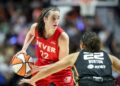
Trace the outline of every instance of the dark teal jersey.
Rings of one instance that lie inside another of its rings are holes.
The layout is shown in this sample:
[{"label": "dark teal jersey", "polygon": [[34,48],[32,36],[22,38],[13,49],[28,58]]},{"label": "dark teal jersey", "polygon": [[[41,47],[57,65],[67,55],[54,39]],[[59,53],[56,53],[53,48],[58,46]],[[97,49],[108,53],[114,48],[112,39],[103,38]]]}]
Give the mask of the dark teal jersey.
[{"label": "dark teal jersey", "polygon": [[84,50],[80,51],[80,52],[75,64],[80,77],[89,76],[98,76],[105,77],[107,76],[112,77],[112,64],[110,59],[107,53],[103,51],[97,52],[88,52]]}]

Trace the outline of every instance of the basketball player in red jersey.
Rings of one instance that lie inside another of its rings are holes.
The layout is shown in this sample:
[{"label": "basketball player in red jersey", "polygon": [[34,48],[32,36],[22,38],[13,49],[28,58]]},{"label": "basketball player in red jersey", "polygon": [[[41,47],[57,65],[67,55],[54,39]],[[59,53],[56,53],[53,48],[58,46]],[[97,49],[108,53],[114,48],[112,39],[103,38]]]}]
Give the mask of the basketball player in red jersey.
[{"label": "basketball player in red jersey", "polygon": [[[57,8],[47,8],[42,11],[38,21],[38,23],[34,23],[31,27],[31,28],[27,34],[25,40],[22,50],[16,54],[24,52],[25,54],[28,47],[33,40],[34,39],[36,39],[36,53],[37,61],[35,63],[35,67],[34,65],[33,69],[37,67],[39,71],[39,66],[43,66],[51,64],[56,62],[63,57],[69,54],[69,39],[68,35],[64,32],[62,28],[58,26],[59,21],[60,17],[60,10]],[[74,86],[74,84],[72,74],[71,67],[69,67],[66,69],[61,71],[47,77],[47,78],[40,80],[39,80],[36,82],[36,86],[51,86],[51,82],[52,84],[52,86]],[[36,75],[32,76],[33,77]]]}]

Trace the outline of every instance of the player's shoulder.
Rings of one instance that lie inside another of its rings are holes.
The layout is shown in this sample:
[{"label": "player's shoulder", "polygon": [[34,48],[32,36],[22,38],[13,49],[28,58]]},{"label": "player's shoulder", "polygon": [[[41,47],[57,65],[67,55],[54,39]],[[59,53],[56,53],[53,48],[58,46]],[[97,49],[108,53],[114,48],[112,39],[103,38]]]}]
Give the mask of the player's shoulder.
[{"label": "player's shoulder", "polygon": [[35,29],[37,27],[38,23],[34,23],[31,25],[31,29]]},{"label": "player's shoulder", "polygon": [[69,40],[69,37],[66,32],[62,32],[60,36],[59,35],[59,39],[64,40]]},{"label": "player's shoulder", "polygon": [[62,38],[69,39],[69,37],[67,33],[66,32],[62,32],[61,35]]},{"label": "player's shoulder", "polygon": [[35,35],[35,30],[38,24],[39,23],[34,23],[31,25],[30,32],[32,35]]},{"label": "player's shoulder", "polygon": [[64,39],[69,39],[69,37],[67,33],[60,27],[58,28],[61,32],[61,33],[60,37]]},{"label": "player's shoulder", "polygon": [[33,23],[32,25],[31,23],[30,31],[34,32],[38,24],[39,23]]},{"label": "player's shoulder", "polygon": [[64,31],[62,27],[60,27],[60,26],[56,29],[62,33],[60,34],[59,39],[60,39],[67,40],[65,39],[69,40],[69,38],[68,34]]}]

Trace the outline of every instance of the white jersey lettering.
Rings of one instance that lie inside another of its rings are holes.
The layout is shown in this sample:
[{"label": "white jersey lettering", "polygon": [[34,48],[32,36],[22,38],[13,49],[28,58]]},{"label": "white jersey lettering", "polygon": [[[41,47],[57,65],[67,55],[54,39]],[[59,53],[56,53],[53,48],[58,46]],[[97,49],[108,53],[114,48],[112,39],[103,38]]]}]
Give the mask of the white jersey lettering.
[{"label": "white jersey lettering", "polygon": [[55,48],[52,47],[51,50],[51,52],[55,53],[56,52]]},{"label": "white jersey lettering", "polygon": [[43,44],[42,45],[43,49],[45,50],[48,46]]},{"label": "white jersey lettering", "polygon": [[36,43],[38,46],[40,48],[47,51],[48,52],[56,53],[56,49],[55,48],[44,44],[44,43],[37,41],[37,43]]}]

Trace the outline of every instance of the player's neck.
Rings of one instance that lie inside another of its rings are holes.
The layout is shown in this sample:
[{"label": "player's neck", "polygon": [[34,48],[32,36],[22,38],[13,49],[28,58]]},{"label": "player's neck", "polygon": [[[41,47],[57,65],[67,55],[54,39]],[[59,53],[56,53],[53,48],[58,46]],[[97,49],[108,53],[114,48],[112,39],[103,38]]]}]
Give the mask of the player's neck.
[{"label": "player's neck", "polygon": [[47,38],[51,37],[54,33],[56,29],[45,29],[44,35],[46,39]]}]

